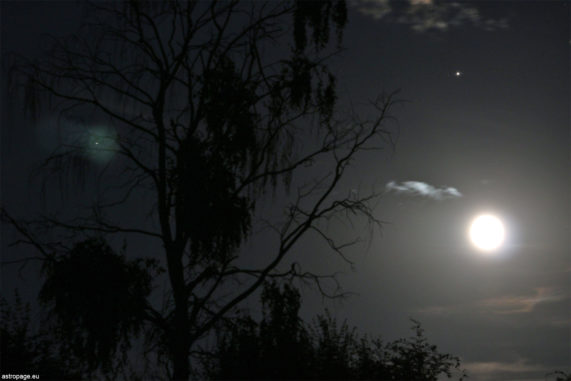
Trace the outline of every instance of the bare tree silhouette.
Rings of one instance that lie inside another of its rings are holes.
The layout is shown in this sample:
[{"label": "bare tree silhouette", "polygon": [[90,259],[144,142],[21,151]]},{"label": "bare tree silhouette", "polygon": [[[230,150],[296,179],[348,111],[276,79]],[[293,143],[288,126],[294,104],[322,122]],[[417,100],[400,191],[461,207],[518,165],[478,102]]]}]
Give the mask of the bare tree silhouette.
[{"label": "bare tree silhouette", "polygon": [[[39,61],[21,60],[15,66],[13,84],[23,86],[27,110],[35,115],[46,110],[45,101],[65,119],[78,115],[105,121],[105,130],[84,130],[76,140],[66,141],[46,160],[43,173],[85,175],[90,162],[115,158],[98,172],[99,184],[104,186],[90,212],[67,219],[60,215],[41,216],[32,220],[17,219],[2,207],[2,219],[15,227],[22,236],[20,243],[33,245],[47,266],[44,301],[52,306],[56,320],[75,335],[75,350],[91,354],[92,367],[103,366],[115,352],[122,336],[127,340],[143,326],[155,349],[169,360],[169,377],[179,380],[191,377],[190,359],[198,344],[223,318],[270,278],[289,277],[312,281],[325,293],[322,282],[335,276],[304,272],[298,264],[284,260],[301,238],[312,231],[324,239],[331,249],[347,261],[345,250],[354,240],[341,242],[329,235],[323,224],[334,217],[364,216],[371,224],[378,224],[370,209],[377,193],[340,195],[339,186],[352,162],[360,152],[390,146],[392,136],[386,125],[394,101],[392,94],[371,102],[374,118],[362,119],[354,112],[341,114],[336,104],[336,79],[327,62],[340,46],[329,42],[334,31],[339,44],[347,18],[344,0],[318,2],[306,1],[274,2],[173,2],[136,1],[92,4],[94,20],[80,33],[64,40],[54,39],[48,55]],[[292,196],[282,221],[270,224],[280,241],[260,268],[243,267],[238,250],[251,233],[258,199],[276,189],[286,189]],[[163,251],[168,287],[162,309],[148,300],[150,279],[161,266],[148,262],[132,263],[115,254],[106,241],[114,235],[142,237],[159,241]],[[153,204],[141,205],[156,222],[155,226],[123,225],[116,211],[141,193],[153,195]],[[87,270],[90,264],[113,275],[115,290],[103,287],[108,296],[84,303],[76,299],[93,289],[96,278],[66,270],[66,265]],[[291,177],[319,161],[331,166],[319,176],[291,190]],[[108,314],[104,324],[92,321],[102,307]]]}]

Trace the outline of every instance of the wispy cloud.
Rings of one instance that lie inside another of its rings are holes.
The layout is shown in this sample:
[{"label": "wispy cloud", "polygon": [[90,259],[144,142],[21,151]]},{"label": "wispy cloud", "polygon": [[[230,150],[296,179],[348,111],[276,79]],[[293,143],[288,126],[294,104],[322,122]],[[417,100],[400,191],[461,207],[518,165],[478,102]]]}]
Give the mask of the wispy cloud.
[{"label": "wispy cloud", "polygon": [[494,375],[497,377],[498,373],[515,373],[538,372],[544,372],[550,370],[543,366],[531,363],[525,359],[521,358],[513,362],[499,362],[495,361],[487,362],[467,362],[462,365],[468,370],[468,374],[473,375],[479,378],[484,375]]},{"label": "wispy cloud", "polygon": [[556,288],[548,287],[540,287],[533,290],[533,293],[525,295],[506,295],[497,297],[482,299],[471,303],[441,306],[431,306],[420,309],[418,312],[433,315],[447,315],[457,313],[477,312],[481,313],[502,315],[531,313],[540,303],[549,303],[558,302],[568,299],[567,295]]},{"label": "wispy cloud", "polygon": [[541,303],[561,301],[565,299],[565,296],[552,288],[541,287],[535,289],[535,293],[531,295],[515,296],[504,296],[486,299],[479,302],[479,306],[492,312],[499,314],[508,314],[527,313],[533,311],[536,306]]},{"label": "wispy cloud", "polygon": [[447,31],[455,27],[466,25],[471,25],[486,30],[490,31],[507,28],[508,24],[506,19],[495,19],[485,18],[477,7],[471,5],[466,3],[452,2],[439,2],[432,0],[410,0],[406,1],[374,0],[354,0],[353,3],[360,13],[378,20],[383,19],[403,24],[409,25],[414,30],[421,32],[432,30],[441,31]]},{"label": "wispy cloud", "polygon": [[457,198],[463,196],[455,187],[442,187],[438,188],[426,183],[417,181],[407,181],[400,183],[400,184],[394,181],[390,181],[385,187],[386,191],[390,193],[401,194],[416,197],[421,197],[430,198],[436,200],[441,200],[451,198]]}]

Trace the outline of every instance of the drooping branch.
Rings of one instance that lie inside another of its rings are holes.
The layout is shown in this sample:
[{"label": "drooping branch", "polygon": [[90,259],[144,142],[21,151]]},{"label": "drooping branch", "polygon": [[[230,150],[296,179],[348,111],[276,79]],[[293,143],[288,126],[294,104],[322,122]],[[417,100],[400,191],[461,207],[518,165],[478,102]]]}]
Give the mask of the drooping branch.
[{"label": "drooping branch", "polygon": [[[371,204],[379,194],[336,196],[347,171],[360,152],[380,148],[393,136],[385,127],[393,101],[392,95],[373,104],[377,117],[371,121],[340,117],[335,90],[336,80],[327,63],[341,48],[328,48],[329,28],[341,33],[346,17],[344,1],[243,3],[234,0],[226,2],[130,2],[119,5],[96,2],[95,9],[107,16],[90,26],[96,37],[58,44],[47,64],[29,63],[20,70],[39,93],[57,101],[64,114],[90,109],[96,118],[104,118],[116,134],[118,174],[98,177],[113,201],[98,197],[90,215],[65,220],[55,215],[32,221],[38,229],[50,229],[64,240],[80,237],[122,235],[162,240],[169,284],[162,311],[145,304],[144,319],[160,332],[160,345],[165,345],[173,366],[173,377],[189,378],[188,356],[195,344],[269,279],[296,279],[313,282],[324,296],[343,295],[335,273],[323,275],[301,270],[301,265],[293,263],[288,269],[288,261],[303,236],[314,234],[349,265],[353,263],[347,251],[359,238],[343,240],[333,237],[322,225],[334,218],[363,218],[373,225],[381,223],[375,218]],[[253,238],[252,226],[260,200],[282,183],[288,197],[294,175],[309,170],[316,161],[330,165],[329,171],[319,172],[319,177],[298,187],[297,198],[286,207],[285,220],[270,226],[277,234],[277,242],[264,263],[254,268],[240,264],[240,250],[247,239]],[[138,193],[152,196],[152,205],[136,204],[156,219],[154,227],[124,225],[113,208],[131,204],[131,196]],[[36,239],[26,226],[13,219],[6,220],[46,257],[50,247]],[[72,159],[81,153],[81,146],[67,146],[56,160]],[[335,293],[328,293],[323,283],[334,282]]]},{"label": "drooping branch", "polygon": [[[272,278],[272,273],[279,265],[303,235],[309,230],[317,231],[320,236],[325,239],[329,246],[344,259],[348,261],[342,251],[357,241],[352,241],[341,244],[336,243],[315,225],[318,221],[339,213],[351,213],[363,215],[371,222],[379,225],[380,221],[373,216],[372,211],[367,204],[371,200],[379,196],[375,194],[353,200],[348,199],[334,200],[325,204],[343,177],[344,172],[350,163],[365,145],[371,142],[371,138],[388,132],[384,129],[384,122],[393,103],[393,93],[379,103],[374,104],[383,111],[378,118],[370,124],[369,129],[365,129],[365,123],[361,124],[360,129],[352,135],[349,140],[344,136],[340,141],[344,144],[334,145],[333,149],[335,160],[333,175],[325,177],[330,179],[329,183],[322,190],[318,187],[312,187],[310,192],[300,196],[294,205],[290,206],[290,214],[288,219],[283,225],[289,227],[281,231],[279,248],[275,257],[266,267],[260,270],[243,270],[235,269],[231,270],[227,275],[250,274],[258,275],[249,286],[221,307],[217,313],[211,316],[195,334],[195,340],[210,330],[223,316],[251,294],[268,278]],[[317,200],[309,211],[305,211],[299,206],[301,198],[311,196],[317,196]],[[343,156],[336,153],[343,149],[347,151]],[[320,194],[313,194],[319,190]],[[304,278],[309,278],[306,273]],[[291,275],[296,275],[292,271]],[[319,289],[323,291],[319,284]]]}]

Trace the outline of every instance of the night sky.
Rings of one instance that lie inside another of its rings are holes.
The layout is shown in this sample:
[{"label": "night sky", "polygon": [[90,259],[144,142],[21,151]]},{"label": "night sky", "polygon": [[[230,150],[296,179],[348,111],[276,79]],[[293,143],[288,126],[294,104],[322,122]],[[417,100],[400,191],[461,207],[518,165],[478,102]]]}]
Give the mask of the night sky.
[{"label": "night sky", "polygon": [[[404,101],[393,110],[398,136],[395,147],[359,156],[341,191],[358,192],[368,190],[372,184],[384,191],[374,215],[385,223],[369,237],[367,230],[358,225],[367,241],[351,250],[352,270],[314,237],[303,239],[294,254],[306,268],[321,272],[341,271],[340,280],[344,290],[355,294],[342,301],[323,301],[315,289],[303,288],[303,316],[309,319],[326,306],[338,317],[358,327],[360,331],[392,339],[409,335],[410,317],[421,321],[429,339],[446,352],[460,356],[472,380],[545,380],[544,374],[557,369],[568,370],[571,362],[571,274],[570,61],[570,5],[565,2],[448,2],[433,6],[430,0],[392,2],[385,0],[358,0],[350,3],[343,53],[331,63],[339,79],[340,105],[363,102],[382,92],[400,90],[397,97]],[[30,216],[41,210],[57,210],[73,200],[80,204],[93,195],[88,191],[71,191],[65,202],[55,193],[48,194],[43,202],[39,196],[39,182],[29,176],[50,151],[49,115],[34,122],[22,116],[21,107],[7,92],[8,51],[36,57],[42,48],[42,33],[63,35],[74,32],[84,17],[75,2],[2,2],[1,8],[3,75],[2,104],[1,203],[17,216]],[[493,214],[504,223],[505,241],[496,249],[485,252],[475,247],[468,236],[470,222],[482,213]],[[2,267],[2,292],[19,287],[23,295],[32,296],[39,284],[33,265],[18,275],[17,267]],[[260,234],[245,245],[246,257],[255,262],[273,242],[270,234]],[[22,249],[6,249],[15,233],[3,226],[2,257],[10,260],[29,252]],[[268,205],[258,213],[270,213]],[[349,234],[340,229],[334,234]],[[254,308],[254,299],[246,304]]]}]

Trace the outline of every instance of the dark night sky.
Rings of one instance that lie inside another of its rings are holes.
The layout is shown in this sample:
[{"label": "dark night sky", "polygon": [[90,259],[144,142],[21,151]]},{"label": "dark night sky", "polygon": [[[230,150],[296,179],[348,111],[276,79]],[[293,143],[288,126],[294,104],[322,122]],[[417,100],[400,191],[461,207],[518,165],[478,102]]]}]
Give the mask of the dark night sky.
[{"label": "dark night sky", "polygon": [[[357,294],[342,302],[324,303],[338,316],[365,331],[391,339],[408,335],[409,317],[421,320],[429,338],[443,350],[461,356],[472,380],[544,380],[544,374],[556,369],[568,370],[571,362],[571,254],[570,105],[570,5],[565,2],[481,2],[443,3],[424,14],[422,1],[394,3],[382,0],[360,0],[352,2],[344,41],[345,51],[333,64],[339,74],[340,103],[370,99],[380,92],[400,89],[399,98],[406,100],[394,113],[399,123],[399,138],[395,149],[362,156],[345,185],[347,189],[367,189],[370,183],[381,187],[390,182],[417,181],[436,187],[454,187],[462,197],[417,196],[386,190],[376,210],[376,216],[387,223],[372,238],[370,244],[353,249],[354,272],[330,254],[321,254],[325,247],[310,238],[302,241],[297,253],[306,253],[305,267],[320,270],[342,269],[342,287]],[[10,99],[3,79],[2,104],[2,204],[24,216],[41,208],[36,189],[30,189],[29,173],[46,154],[46,138],[41,131],[50,125],[44,120],[35,124],[24,118]],[[40,50],[42,33],[61,35],[74,31],[82,20],[75,3],[6,2],[2,2],[2,57],[9,50],[32,56]],[[473,247],[467,236],[470,220],[482,212],[492,212],[504,222],[507,237],[500,249],[486,255]],[[2,268],[2,290],[34,288],[34,272],[24,272],[26,281],[18,280],[15,268]],[[306,290],[303,314],[308,318],[324,307],[315,291]],[[271,245],[270,237],[260,236],[246,247],[256,253]],[[14,236],[4,228],[2,249],[5,259],[22,255],[18,251],[6,252],[7,239]]]}]

